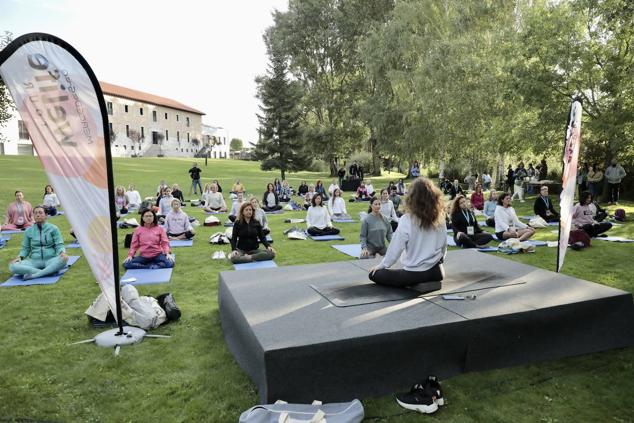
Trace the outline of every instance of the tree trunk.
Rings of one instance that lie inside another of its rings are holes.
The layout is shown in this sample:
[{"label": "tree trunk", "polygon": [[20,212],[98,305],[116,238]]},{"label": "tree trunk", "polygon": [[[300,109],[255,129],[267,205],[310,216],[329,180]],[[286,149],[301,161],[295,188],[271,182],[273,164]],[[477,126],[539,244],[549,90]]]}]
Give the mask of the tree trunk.
[{"label": "tree trunk", "polygon": [[282,181],[285,180],[285,169],[280,169],[281,175],[281,179]]},{"label": "tree trunk", "polygon": [[373,169],[371,174],[374,176],[381,176],[381,164],[377,146],[378,145],[378,141],[375,135],[374,136],[374,131],[371,131],[371,135],[369,141],[369,145],[372,156],[372,165]]}]

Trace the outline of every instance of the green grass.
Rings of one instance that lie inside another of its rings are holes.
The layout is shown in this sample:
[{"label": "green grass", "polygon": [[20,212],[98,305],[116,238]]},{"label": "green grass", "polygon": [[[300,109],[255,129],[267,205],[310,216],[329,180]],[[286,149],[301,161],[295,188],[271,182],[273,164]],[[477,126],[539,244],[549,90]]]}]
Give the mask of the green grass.
[{"label": "green grass", "polygon": [[[170,284],[140,287],[142,296],[172,291],[183,313],[181,321],[158,328],[154,333],[172,335],[171,339],[146,340],[139,345],[123,349],[119,358],[113,358],[112,350],[86,345],[69,346],[73,342],[90,338],[99,332],[89,327],[84,312],[99,292],[85,260],[81,260],[55,285],[0,290],[0,334],[0,421],[24,419],[86,422],[91,421],[236,422],[240,412],[259,402],[255,388],[235,362],[224,344],[219,318],[217,299],[218,272],[232,269],[227,262],[210,260],[214,248],[205,241],[216,228],[200,228],[193,248],[178,249],[178,263]],[[634,347],[520,367],[460,375],[444,382],[448,405],[427,419],[457,422],[537,421],[556,422],[632,421],[634,414]],[[634,293],[632,256],[633,244],[594,242],[592,248],[567,254],[564,273]],[[143,196],[153,194],[161,178],[180,184],[186,195],[189,182],[187,172],[192,160],[145,159],[115,159],[115,183],[126,185],[133,181]],[[0,210],[5,210],[16,189],[21,189],[32,204],[38,203],[47,180],[36,158],[0,156]],[[280,265],[348,260],[346,256],[329,247],[333,243],[291,242],[282,237],[286,215],[269,215],[278,256],[275,261]],[[266,183],[278,175],[273,172],[262,172],[254,162],[211,160],[203,170],[203,184],[217,177],[225,190],[229,190],[235,178],[240,178],[248,190],[260,197]],[[402,411],[390,396],[364,400],[368,421],[395,422],[419,422],[422,416]],[[539,248],[535,254],[504,256],[509,259],[552,270],[555,264],[556,248]],[[15,234],[8,245],[0,251],[0,281],[9,278],[7,262],[17,255],[22,236]],[[324,174],[302,173],[289,175],[292,185],[297,186],[299,179],[331,181]],[[339,224],[348,242],[358,239],[357,224]],[[70,241],[68,222],[63,216],[50,220],[60,227],[66,241]],[[634,238],[634,225],[629,223],[610,232]],[[519,214],[531,214],[532,201],[514,204]],[[537,239],[556,240],[550,229],[538,230]],[[366,205],[348,203],[350,213],[355,215]],[[374,187],[382,187],[389,177],[375,178]],[[187,208],[186,212],[203,219],[200,209]],[[634,216],[634,204],[625,203],[628,216]],[[119,233],[120,249],[127,231]],[[423,375],[411,375],[413,381]]]}]

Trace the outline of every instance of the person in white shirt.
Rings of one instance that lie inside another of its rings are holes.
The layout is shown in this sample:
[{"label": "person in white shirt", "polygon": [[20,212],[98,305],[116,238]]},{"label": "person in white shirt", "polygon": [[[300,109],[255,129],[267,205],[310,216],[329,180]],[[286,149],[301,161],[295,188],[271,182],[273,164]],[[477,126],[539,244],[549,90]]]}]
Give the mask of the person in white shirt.
[{"label": "person in white shirt", "polygon": [[513,207],[511,207],[512,198],[510,193],[504,192],[498,198],[498,204],[495,210],[494,221],[495,219],[495,230],[497,238],[502,241],[511,238],[517,238],[521,241],[527,240],[534,235],[535,231],[532,227],[523,223],[519,220]]},{"label": "person in white shirt", "polygon": [[370,179],[369,178],[366,182],[365,186],[368,194],[370,197],[374,197],[375,195],[375,191],[372,184]]},{"label": "person in white shirt", "polygon": [[486,172],[485,171],[482,175],[482,179],[483,185],[484,190],[489,190],[491,186],[492,180],[491,176]]},{"label": "person in white shirt", "polygon": [[53,187],[50,185],[46,185],[42,204],[46,214],[54,217],[57,213],[57,209],[60,205],[59,199],[55,193]]},{"label": "person in white shirt", "polygon": [[312,184],[308,186],[308,190],[304,196],[304,208],[307,209],[311,206],[312,202],[312,198],[316,195],[315,186],[316,185]]},{"label": "person in white shirt", "polygon": [[391,225],[394,232],[398,226],[399,217],[397,215],[393,202],[389,198],[389,194],[387,189],[382,189],[380,193],[380,198],[381,206],[380,211],[383,216],[387,218]]},{"label": "person in white shirt", "polygon": [[253,218],[259,222],[262,227],[263,234],[267,236],[270,232],[270,228],[268,226],[268,220],[265,212],[261,206],[260,208],[260,204],[257,198],[253,197],[249,199],[254,211]]},{"label": "person in white shirt", "polygon": [[204,210],[207,212],[227,212],[227,207],[223,196],[218,190],[217,184],[213,183],[209,186],[209,190],[205,190],[203,194],[202,198],[204,202]]},{"label": "person in white shirt", "polygon": [[330,198],[327,203],[328,209],[331,216],[338,216],[347,215],[347,211],[345,201],[341,196],[341,190],[337,187],[332,193]]},{"label": "person in white shirt", "polygon": [[329,192],[330,197],[332,197],[335,189],[340,189],[340,188],[337,182],[337,179],[333,179],[328,189],[328,194]]},{"label": "person in white shirt", "polygon": [[171,188],[168,187],[163,190],[163,196],[160,200],[158,205],[159,209],[158,216],[166,216],[170,212],[171,208],[171,203],[174,198],[172,194]]},{"label": "person in white shirt", "polygon": [[129,184],[128,189],[125,193],[128,203],[128,208],[131,209],[139,209],[142,202],[142,200],[140,194],[135,188],[134,184]]},{"label": "person in white shirt", "polygon": [[262,209],[267,212],[271,212],[275,211],[282,210],[282,206],[279,203],[279,199],[278,194],[275,189],[275,185],[272,183],[268,183],[266,190],[263,195],[262,202]]},{"label": "person in white shirt", "polygon": [[323,206],[323,200],[321,194],[316,193],[312,198],[311,205],[308,209],[306,217],[307,230],[308,234],[315,236],[330,235],[335,235],[339,234],[340,230],[332,226],[330,215],[326,207]]},{"label": "person in white shirt", "polygon": [[195,234],[187,214],[182,211],[181,207],[181,203],[179,199],[173,198],[170,203],[171,207],[171,211],[167,213],[163,227],[166,231],[167,235],[170,240],[184,240],[193,238]]},{"label": "person in white shirt", "polygon": [[[447,249],[447,240],[445,220],[445,206],[442,192],[427,178],[421,177],[413,181],[406,199],[406,213],[400,218],[398,227],[392,238],[384,258],[378,265],[369,270],[369,279],[378,284],[399,287],[405,287],[428,282],[428,292],[439,289],[440,282],[444,277],[444,269],[442,265]],[[390,269],[399,259],[403,265],[403,269]]]},{"label": "person in white shirt", "polygon": [[228,217],[231,222],[235,222],[237,216],[241,206],[244,201],[244,193],[242,192],[237,192],[235,201],[233,201],[231,210]]}]

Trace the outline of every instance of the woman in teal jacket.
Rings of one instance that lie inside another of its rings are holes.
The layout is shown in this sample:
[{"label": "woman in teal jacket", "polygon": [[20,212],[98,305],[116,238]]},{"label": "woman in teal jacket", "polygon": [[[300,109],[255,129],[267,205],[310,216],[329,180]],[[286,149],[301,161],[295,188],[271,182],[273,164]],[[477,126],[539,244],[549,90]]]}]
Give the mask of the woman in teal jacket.
[{"label": "woman in teal jacket", "polygon": [[27,229],[25,232],[20,255],[10,263],[9,269],[14,274],[22,275],[23,279],[26,280],[51,275],[64,268],[68,260],[65,250],[63,239],[59,230],[55,225],[46,222],[47,216],[45,210],[42,206],[38,206],[33,209],[33,213],[35,224]]}]

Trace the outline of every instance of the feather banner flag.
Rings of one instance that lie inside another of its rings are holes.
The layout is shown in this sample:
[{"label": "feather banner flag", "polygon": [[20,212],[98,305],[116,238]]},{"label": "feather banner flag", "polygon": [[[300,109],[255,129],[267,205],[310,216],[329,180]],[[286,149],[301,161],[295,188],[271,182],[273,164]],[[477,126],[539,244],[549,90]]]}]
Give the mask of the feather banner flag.
[{"label": "feather banner flag", "polygon": [[566,252],[568,245],[569,236],[572,224],[573,205],[576,186],[576,180],[578,164],[578,158],[581,140],[581,126],[582,106],[579,100],[574,100],[571,105],[565,139],[563,158],[562,189],[560,196],[560,211],[559,242],[557,258],[557,272],[560,272],[563,265]]},{"label": "feather banner flag", "polygon": [[0,52],[0,75],[12,96],[18,111],[27,128],[39,158],[51,183],[54,187],[94,275],[122,329],[119,293],[119,275],[116,230],[116,218],[107,115],[102,92],[97,79],[86,61],[72,46],[55,36],[39,33],[32,33],[17,38]]}]

